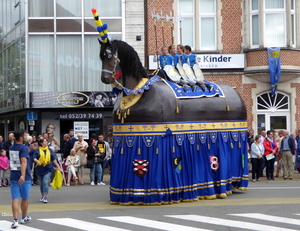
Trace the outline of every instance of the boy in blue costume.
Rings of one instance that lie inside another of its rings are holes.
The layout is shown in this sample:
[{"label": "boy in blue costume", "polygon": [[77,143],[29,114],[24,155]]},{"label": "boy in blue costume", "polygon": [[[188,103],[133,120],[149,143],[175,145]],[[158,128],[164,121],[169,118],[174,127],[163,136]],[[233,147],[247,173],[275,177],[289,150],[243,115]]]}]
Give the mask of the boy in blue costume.
[{"label": "boy in blue costume", "polygon": [[188,45],[187,44],[184,48],[185,54],[187,55],[187,59],[186,61],[192,68],[196,62],[196,55],[191,53],[191,47]]},{"label": "boy in blue costume", "polygon": [[184,52],[184,46],[180,44],[178,44],[177,47],[177,53],[174,61],[174,65],[176,68],[177,64],[178,63],[182,65],[187,62],[188,54],[187,56]]},{"label": "boy in blue costume", "polygon": [[168,48],[167,46],[163,46],[161,49],[161,53],[163,54],[159,55],[160,68],[161,66],[162,70],[166,65],[172,65],[174,60],[174,59],[168,52]]},{"label": "boy in blue costume", "polygon": [[[191,47],[189,45],[185,45],[187,46],[184,46],[184,50],[186,55],[187,55],[186,63],[187,63],[193,68],[196,63],[197,65],[196,60],[196,55],[192,53],[191,52]],[[201,87],[204,91],[206,86],[210,92],[213,90],[213,86],[201,80],[198,81],[200,87]],[[204,84],[205,86],[205,87],[203,86]]]}]

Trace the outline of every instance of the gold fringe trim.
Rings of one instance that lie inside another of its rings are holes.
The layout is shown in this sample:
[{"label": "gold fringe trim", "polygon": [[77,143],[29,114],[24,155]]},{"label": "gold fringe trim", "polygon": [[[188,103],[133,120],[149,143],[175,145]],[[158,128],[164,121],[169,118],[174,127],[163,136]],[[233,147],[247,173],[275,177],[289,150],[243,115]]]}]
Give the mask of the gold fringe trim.
[{"label": "gold fringe trim", "polygon": [[169,205],[181,203],[188,202],[198,202],[201,200],[212,200],[218,198],[225,198],[232,194],[232,191],[226,191],[226,193],[212,195],[206,196],[199,196],[195,198],[191,199],[185,199],[185,201],[182,197],[180,200],[176,201],[172,200],[170,201],[166,201],[150,203],[138,202],[136,203],[131,201],[126,203],[110,201],[109,203],[112,205],[121,205],[128,206],[132,205],[136,206],[141,205],[145,206],[146,205],[154,206]]},{"label": "gold fringe trim", "polygon": [[138,155],[142,154],[141,153],[141,151],[139,147],[138,149]]},{"label": "gold fringe trim", "polygon": [[124,150],[122,146],[120,153],[121,154],[125,153],[124,152]]},{"label": "gold fringe trim", "polygon": [[156,154],[159,154],[159,150],[160,149],[156,148]]}]

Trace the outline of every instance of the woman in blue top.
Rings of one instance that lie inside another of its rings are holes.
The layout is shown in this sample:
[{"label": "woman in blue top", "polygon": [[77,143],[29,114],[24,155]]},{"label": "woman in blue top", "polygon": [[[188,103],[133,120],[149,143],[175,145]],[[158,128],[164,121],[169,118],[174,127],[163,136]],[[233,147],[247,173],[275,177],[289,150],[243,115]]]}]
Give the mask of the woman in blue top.
[{"label": "woman in blue top", "polygon": [[40,189],[42,196],[40,200],[40,202],[47,203],[47,197],[49,189],[49,183],[51,175],[52,175],[53,166],[52,162],[57,168],[57,169],[61,171],[61,169],[53,152],[48,146],[48,141],[42,137],[38,141],[39,148],[35,151],[34,155],[34,159],[33,159],[36,164],[36,173],[38,177],[40,184]]}]

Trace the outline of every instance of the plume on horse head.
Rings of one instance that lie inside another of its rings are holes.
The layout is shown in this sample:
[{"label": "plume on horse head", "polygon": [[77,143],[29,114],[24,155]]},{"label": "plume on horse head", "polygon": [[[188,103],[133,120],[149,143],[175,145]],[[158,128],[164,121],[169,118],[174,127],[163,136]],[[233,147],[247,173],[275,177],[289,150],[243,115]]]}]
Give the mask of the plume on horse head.
[{"label": "plume on horse head", "polygon": [[[128,45],[126,42],[118,40],[114,40],[107,43],[100,42],[101,46],[100,57],[102,61],[102,66],[103,68],[102,75],[115,71],[118,65],[122,73],[122,77],[123,79],[127,77],[132,77],[137,80],[135,81],[139,81],[143,78],[148,78],[145,68],[143,66],[137,53],[132,46]],[[109,83],[106,80],[105,83]],[[118,60],[118,62],[115,61]]]}]

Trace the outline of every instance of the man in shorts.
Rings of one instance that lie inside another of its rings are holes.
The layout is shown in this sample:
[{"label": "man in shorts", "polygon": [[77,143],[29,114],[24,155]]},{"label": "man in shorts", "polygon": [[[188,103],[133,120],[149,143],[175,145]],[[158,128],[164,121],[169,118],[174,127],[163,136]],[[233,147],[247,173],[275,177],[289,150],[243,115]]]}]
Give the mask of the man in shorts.
[{"label": "man in shorts", "polygon": [[30,163],[28,163],[29,157],[28,147],[24,145],[25,140],[24,136],[25,132],[21,130],[14,132],[15,142],[9,149],[10,163],[10,167],[11,171],[10,178],[12,202],[12,209],[14,220],[10,228],[18,228],[19,202],[19,198],[22,198],[21,207],[22,214],[22,218],[19,222],[23,224],[31,222],[31,217],[27,216],[28,202],[31,186]]}]

